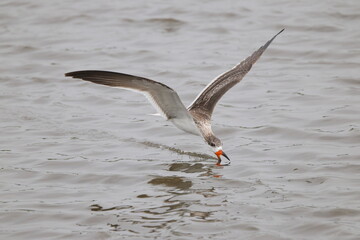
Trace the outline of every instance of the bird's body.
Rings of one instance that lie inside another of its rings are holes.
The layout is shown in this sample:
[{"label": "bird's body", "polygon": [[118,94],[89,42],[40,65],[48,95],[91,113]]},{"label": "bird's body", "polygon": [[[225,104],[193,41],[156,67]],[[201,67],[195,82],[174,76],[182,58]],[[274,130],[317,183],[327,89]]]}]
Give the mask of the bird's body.
[{"label": "bird's body", "polygon": [[64,74],[67,76],[78,78],[95,83],[109,86],[117,88],[121,88],[135,91],[144,94],[161,115],[166,119],[172,122],[175,126],[184,131],[193,134],[202,136],[207,144],[211,147],[219,159],[216,165],[220,165],[221,161],[220,156],[222,155],[228,159],[227,155],[222,150],[222,143],[214,134],[211,127],[211,119],[212,113],[216,104],[223,95],[232,87],[243,79],[247,72],[249,72],[252,66],[260,57],[277,35],[281,33],[283,29],[250,56],[237,65],[229,71],[224,73],[209,83],[193,102],[190,106],[186,108],[175,91],[166,85],[152,80],[136,76],[120,73],[104,71],[90,70],[72,72]]}]

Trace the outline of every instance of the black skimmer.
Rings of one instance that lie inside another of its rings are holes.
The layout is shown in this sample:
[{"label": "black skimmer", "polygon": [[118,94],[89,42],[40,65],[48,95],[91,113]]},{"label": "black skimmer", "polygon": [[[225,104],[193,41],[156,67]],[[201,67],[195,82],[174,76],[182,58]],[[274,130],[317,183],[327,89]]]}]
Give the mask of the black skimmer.
[{"label": "black skimmer", "polygon": [[[214,135],[211,126],[211,119],[212,113],[216,104],[223,95],[231,88],[242,80],[244,76],[248,73],[253,65],[260,57],[267,48],[272,42],[284,29],[283,29],[273,37],[251,55],[230,70],[222,74],[209,83],[204,89],[187,108],[183,104],[178,95],[173,89],[162,83],[145,78],[121,73],[105,71],[91,70],[78,71],[66,73],[65,76],[77,78],[95,83],[117,88],[121,88],[138,92],[144,94],[156,109],[160,115],[171,122],[180,129],[186,132],[197,135],[202,136],[207,144],[211,147],[218,159],[217,165],[228,165],[230,160],[223,150],[221,140]],[[223,156],[229,160],[226,164],[221,164],[221,160],[220,156]]]}]

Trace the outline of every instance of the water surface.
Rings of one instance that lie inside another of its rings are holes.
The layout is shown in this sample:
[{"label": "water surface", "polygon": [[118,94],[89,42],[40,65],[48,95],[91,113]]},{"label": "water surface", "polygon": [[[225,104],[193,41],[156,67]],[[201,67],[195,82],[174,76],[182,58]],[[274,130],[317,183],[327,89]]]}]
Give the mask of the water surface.
[{"label": "water surface", "polygon": [[[0,73],[0,184],[1,188],[0,235],[2,239],[274,239],[359,239],[360,233],[360,174],[360,111],[359,82],[360,56],[360,4],[356,1],[254,1],[250,2],[228,1],[101,1],[35,1],[5,0],[0,3]],[[150,115],[154,110],[143,96],[130,92],[117,90],[64,77],[65,72],[86,69],[112,70],[147,77],[164,83],[177,90],[187,106],[208,82],[249,55],[282,28],[286,28],[242,82],[227,93],[216,108],[213,119],[214,131],[222,139],[226,153],[233,160],[230,167],[217,167],[210,151],[200,138],[183,133],[164,120]]]}]

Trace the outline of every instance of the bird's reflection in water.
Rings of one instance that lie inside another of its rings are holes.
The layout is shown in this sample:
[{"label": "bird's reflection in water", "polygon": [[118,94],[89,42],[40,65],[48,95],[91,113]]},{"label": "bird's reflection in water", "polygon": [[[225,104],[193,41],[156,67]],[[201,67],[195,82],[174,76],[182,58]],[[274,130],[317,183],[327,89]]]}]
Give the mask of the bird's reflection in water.
[{"label": "bird's reflection in water", "polygon": [[[212,211],[206,211],[210,208],[203,209],[202,199],[217,196],[217,194],[212,186],[200,188],[194,188],[194,183],[192,179],[198,181],[205,176],[215,176],[212,171],[213,165],[210,167],[201,163],[186,163],[173,163],[169,165],[168,170],[170,172],[180,172],[190,174],[189,177],[185,176],[161,176],[155,177],[147,183],[154,185],[158,185],[165,186],[167,189],[163,189],[168,195],[168,197],[164,199],[164,206],[168,207],[168,210],[162,214],[174,214],[174,213],[180,217],[188,217],[198,219],[196,220],[215,221],[211,219]],[[200,208],[196,210],[192,210],[192,207]],[[201,173],[195,176],[194,173]]]},{"label": "bird's reflection in water", "polygon": [[[207,165],[200,163],[196,163],[192,164],[188,163],[174,163],[172,164],[171,164],[168,170],[171,171],[180,171],[186,173],[202,173],[198,176],[201,177],[206,177],[206,176],[219,178],[220,177],[223,175],[215,174],[213,172],[213,166],[211,165]],[[224,168],[218,166],[215,168]]]},{"label": "bird's reflection in water", "polygon": [[146,188],[144,193],[138,194],[132,201],[134,204],[130,206],[103,207],[98,204],[91,205],[91,211],[114,212],[116,217],[111,219],[108,225],[112,231],[118,231],[122,233],[143,234],[157,236],[161,235],[164,229],[172,229],[169,231],[177,231],[173,229],[174,224],[181,226],[191,225],[192,222],[220,222],[221,220],[214,217],[214,213],[222,203],[217,203],[217,199],[210,199],[218,196],[213,186],[205,184],[198,184],[203,180],[213,176],[212,169],[217,168],[213,164],[209,164],[182,162],[184,163],[173,163],[167,166],[165,171],[172,175],[164,176],[154,176],[147,182],[153,189]]},{"label": "bird's reflection in water", "polygon": [[148,182],[149,184],[158,185],[164,185],[168,187],[173,187],[180,190],[188,190],[191,188],[192,184],[192,182],[181,177],[173,176],[167,176],[163,177],[156,177],[151,180]]},{"label": "bird's reflection in water", "polygon": [[121,234],[144,234],[155,237],[161,235],[162,231],[167,228],[173,230],[173,225],[191,225],[192,221],[215,222],[222,222],[214,216],[216,210],[222,203],[217,200],[219,196],[212,184],[198,184],[201,182],[210,178],[217,178],[221,176],[214,173],[213,170],[223,168],[215,166],[214,157],[204,154],[192,152],[186,152],[176,148],[149,142],[139,142],[149,147],[159,148],[168,150],[182,156],[186,156],[190,157],[190,162],[176,162],[166,165],[164,174],[153,176],[147,183],[153,188],[145,187],[144,192],[136,195],[131,206],[124,206],[120,204],[117,206],[103,207],[99,204],[95,204],[90,207],[91,211],[115,213],[115,217],[112,218],[108,224],[111,230],[121,232]]}]

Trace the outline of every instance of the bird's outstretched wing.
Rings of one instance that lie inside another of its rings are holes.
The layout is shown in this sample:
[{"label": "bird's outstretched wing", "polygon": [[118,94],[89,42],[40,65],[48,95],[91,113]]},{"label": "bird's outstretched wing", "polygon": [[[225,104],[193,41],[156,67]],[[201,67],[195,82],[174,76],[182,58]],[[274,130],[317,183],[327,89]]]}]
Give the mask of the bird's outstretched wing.
[{"label": "bird's outstretched wing", "polygon": [[242,80],[245,75],[249,72],[252,66],[260,57],[267,48],[271,43],[284,29],[283,29],[250,56],[248,57],[229,71],[224,73],[209,83],[188,108],[190,112],[194,111],[201,112],[206,115],[207,118],[210,119],[213,111],[216,104],[223,95],[231,88],[236,84]]},{"label": "bird's outstretched wing", "polygon": [[145,95],[159,113],[166,119],[171,121],[174,125],[183,130],[194,134],[198,134],[198,130],[194,123],[192,118],[180,99],[177,93],[172,89],[164,84],[148,79],[136,76],[120,73],[106,71],[88,70],[80,71],[66,73],[65,76],[77,78],[95,83],[117,88],[121,88],[141,93]]}]

